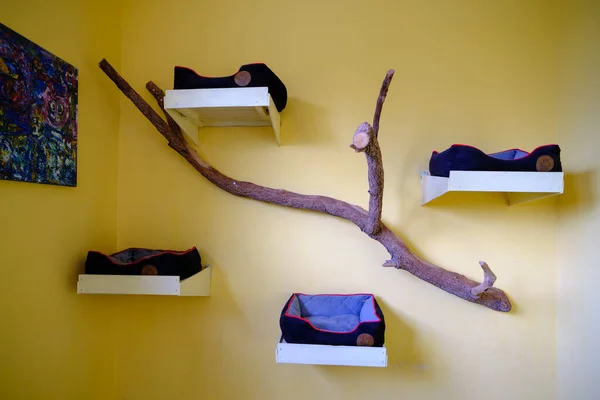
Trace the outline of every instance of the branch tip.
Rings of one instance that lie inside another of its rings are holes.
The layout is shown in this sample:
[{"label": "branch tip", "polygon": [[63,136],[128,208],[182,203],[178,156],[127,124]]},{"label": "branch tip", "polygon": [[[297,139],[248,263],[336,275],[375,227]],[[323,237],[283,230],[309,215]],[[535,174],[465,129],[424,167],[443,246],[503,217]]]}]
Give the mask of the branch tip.
[{"label": "branch tip", "polygon": [[373,129],[376,137],[378,136],[380,119],[383,107],[391,81],[396,70],[391,69],[386,72],[386,75],[382,83],[376,105],[373,121]]},{"label": "branch tip", "polygon": [[497,278],[486,262],[480,261],[479,263],[483,269],[484,275],[484,279],[482,283],[475,287],[471,289],[471,295],[476,298],[479,298],[481,294],[493,286]]}]

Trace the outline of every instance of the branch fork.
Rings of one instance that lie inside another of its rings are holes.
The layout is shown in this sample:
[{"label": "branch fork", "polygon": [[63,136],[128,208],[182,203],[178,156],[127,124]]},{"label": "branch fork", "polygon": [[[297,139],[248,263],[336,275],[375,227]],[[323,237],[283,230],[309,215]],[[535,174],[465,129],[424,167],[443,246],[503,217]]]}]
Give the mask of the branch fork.
[{"label": "branch fork", "polygon": [[351,147],[357,152],[364,152],[367,161],[369,190],[369,207],[368,211],[338,199],[317,195],[308,195],[261,186],[253,183],[236,180],[221,173],[202,158],[185,139],[180,128],[165,111],[163,101],[164,93],[154,82],[148,82],[146,87],[156,100],[166,117],[166,122],[154,110],[125,80],[106,60],[102,60],[98,65],[124,94],[168,141],[168,145],[188,161],[190,165],[215,186],[234,195],[281,206],[324,213],[347,220],[353,223],[369,236],[383,245],[392,257],[382,265],[401,269],[447,292],[470,302],[482,305],[496,311],[507,312],[511,310],[511,303],[503,291],[494,287],[496,277],[485,262],[480,262],[485,277],[481,284],[464,276],[429,263],[417,257],[381,220],[383,193],[383,174],[382,157],[378,139],[380,119],[384,102],[395,70],[387,71],[378,96],[372,125],[366,122],[361,123],[355,132]]}]

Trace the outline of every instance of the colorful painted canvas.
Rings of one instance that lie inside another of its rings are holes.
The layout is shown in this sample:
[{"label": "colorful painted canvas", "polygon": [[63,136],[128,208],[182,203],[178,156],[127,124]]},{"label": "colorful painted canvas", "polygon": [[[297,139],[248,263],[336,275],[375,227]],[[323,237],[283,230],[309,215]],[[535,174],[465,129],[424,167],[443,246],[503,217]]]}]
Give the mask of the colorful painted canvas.
[{"label": "colorful painted canvas", "polygon": [[77,128],[78,70],[74,67],[4,25],[0,23],[0,179],[68,186],[77,186]]}]

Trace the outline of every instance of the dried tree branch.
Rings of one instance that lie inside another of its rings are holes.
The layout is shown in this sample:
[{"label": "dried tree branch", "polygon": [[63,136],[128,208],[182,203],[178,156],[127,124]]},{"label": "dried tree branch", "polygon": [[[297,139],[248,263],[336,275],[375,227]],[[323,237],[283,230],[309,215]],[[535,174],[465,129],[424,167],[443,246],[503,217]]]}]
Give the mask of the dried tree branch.
[{"label": "dried tree branch", "polygon": [[484,272],[484,281],[479,285],[471,289],[471,293],[474,297],[478,298],[481,294],[493,286],[497,278],[496,276],[489,267],[487,263],[483,261],[480,261],[480,264]]},{"label": "dried tree branch", "polygon": [[365,152],[365,156],[367,161],[369,190],[369,218],[364,230],[365,234],[372,235],[380,231],[383,200],[384,174],[382,160],[382,156],[378,141],[373,129],[367,122],[363,122],[357,129],[353,137],[353,144],[350,146],[357,152]]},{"label": "dried tree branch", "polygon": [[377,101],[373,121],[373,129],[375,133],[375,137],[377,137],[379,132],[380,119],[383,107],[391,81],[395,72],[393,69],[387,70],[387,72],[382,84],[379,95]]},{"label": "dried tree branch", "polygon": [[384,102],[395,71],[391,69],[387,71],[386,75],[381,86],[376,105],[372,126],[365,122],[359,126],[353,137],[353,144],[350,146],[357,152],[365,152],[365,156],[367,161],[369,190],[369,218],[364,231],[367,235],[372,235],[377,233],[381,227],[381,219],[383,203],[384,175],[382,155],[378,140],[379,124]]},{"label": "dried tree branch", "polygon": [[103,59],[99,64],[99,66],[105,73],[117,86],[132,102],[165,138],[169,135],[169,128],[157,112],[130,86],[128,82],[123,79],[107,60]]},{"label": "dried tree branch", "polygon": [[178,132],[183,140],[183,136],[181,133],[181,129],[177,122],[172,118],[170,114],[165,111],[164,106],[164,92],[157,85],[152,82],[148,82],[146,85],[147,90],[150,92],[157,101],[159,106],[164,113],[167,121],[168,125],[172,132]]},{"label": "dried tree branch", "polygon": [[[235,180],[221,173],[206,162],[185,140],[179,128],[172,129],[163,120],[162,124],[152,122],[168,141],[170,146],[183,157],[202,175],[217,187],[233,195],[282,206],[324,213],[346,219],[365,231],[369,218],[369,213],[360,207],[326,196],[300,194],[284,190],[265,187],[249,182]],[[471,290],[480,284],[462,275],[444,269],[424,261],[411,252],[408,248],[391,230],[381,223],[379,231],[369,236],[383,245],[392,257],[385,265],[404,270],[437,287],[470,302],[482,305],[497,311],[508,312],[511,308],[511,304],[505,293],[499,289],[491,287],[477,297],[472,294]],[[103,68],[103,70],[132,102],[141,102],[135,105],[149,118],[154,115],[143,111],[151,107],[133,90],[122,90],[130,87],[113,68]],[[160,105],[164,94],[154,83],[150,82],[146,85]]]}]

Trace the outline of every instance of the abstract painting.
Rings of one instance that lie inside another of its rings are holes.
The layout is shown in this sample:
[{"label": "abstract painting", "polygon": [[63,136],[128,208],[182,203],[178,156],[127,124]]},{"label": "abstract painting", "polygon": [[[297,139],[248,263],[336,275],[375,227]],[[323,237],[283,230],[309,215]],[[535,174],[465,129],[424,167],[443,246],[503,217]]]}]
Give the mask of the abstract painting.
[{"label": "abstract painting", "polygon": [[0,23],[0,179],[66,186],[77,186],[77,115],[78,93],[78,69]]}]

